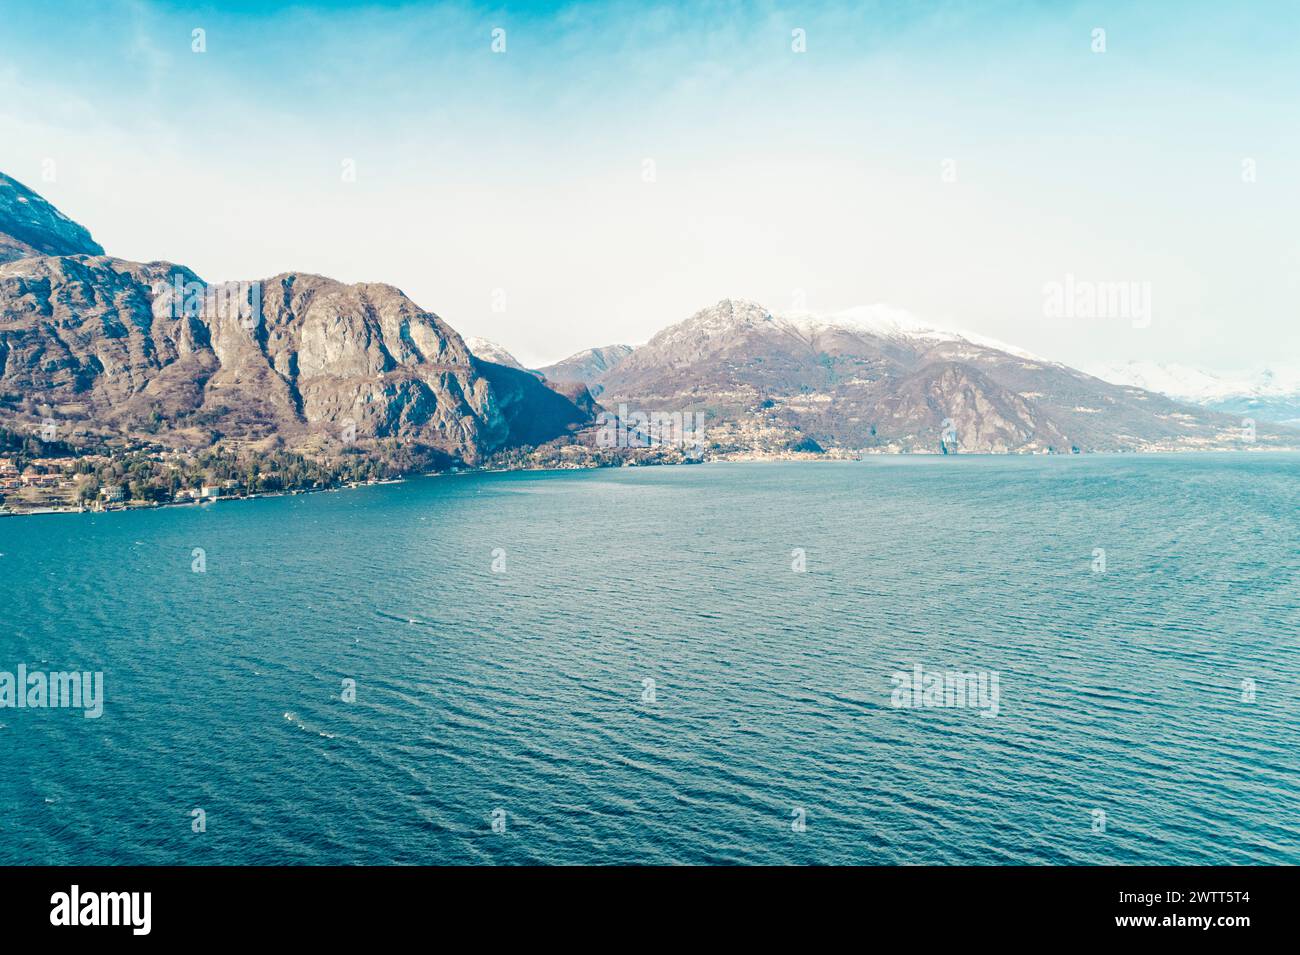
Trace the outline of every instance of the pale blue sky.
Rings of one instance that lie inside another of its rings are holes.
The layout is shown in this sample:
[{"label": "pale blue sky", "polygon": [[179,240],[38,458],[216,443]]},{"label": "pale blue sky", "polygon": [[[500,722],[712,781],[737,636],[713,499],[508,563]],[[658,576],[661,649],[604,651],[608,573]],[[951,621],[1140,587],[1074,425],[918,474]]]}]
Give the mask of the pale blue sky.
[{"label": "pale blue sky", "polygon": [[[51,198],[121,258],[182,261],[210,280],[262,277],[292,269],[395,284],[466,334],[493,338],[536,364],[591,345],[637,341],[723,297],[756,298],[778,311],[793,307],[798,289],[814,311],[887,301],[938,323],[968,328],[1077,365],[1145,358],[1226,370],[1300,361],[1300,12],[1295,4],[1124,3],[398,4],[189,4],[108,1],[40,4],[6,10],[0,34],[0,168]],[[1152,324],[1045,317],[1042,286],[1069,273],[1082,280],[1151,282]],[[193,28],[207,30],[207,53],[190,52]],[[1106,29],[1106,53],[1091,52],[1093,28]],[[791,51],[794,28],[806,30],[807,53]],[[506,29],[506,53],[490,50],[495,27]],[[1242,160],[1256,162],[1257,182],[1242,182]],[[342,182],[343,160],[356,160],[356,182]],[[505,311],[493,311],[494,289],[505,290]],[[655,182],[643,181],[644,160],[654,160]],[[943,181],[944,160],[953,160],[956,182]]]}]

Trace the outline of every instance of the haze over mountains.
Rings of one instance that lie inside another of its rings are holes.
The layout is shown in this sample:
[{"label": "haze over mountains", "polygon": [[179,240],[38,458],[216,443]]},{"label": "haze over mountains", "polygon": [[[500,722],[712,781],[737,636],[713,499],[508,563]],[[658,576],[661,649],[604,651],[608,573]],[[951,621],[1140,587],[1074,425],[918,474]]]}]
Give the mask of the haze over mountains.
[{"label": "haze over mountains", "polygon": [[400,446],[423,464],[479,463],[496,452],[557,441],[590,443],[599,403],[611,410],[704,414],[710,453],[785,453],[793,450],[1054,452],[1299,446],[1300,434],[1260,421],[1247,436],[1241,418],[1180,403],[1131,384],[1114,384],[977,335],[930,327],[897,310],[874,306],[829,316],[773,314],[758,303],[727,299],[663,330],[638,349],[621,344],[589,349],[542,369],[527,370],[498,344],[476,339],[469,346],[451,327],[388,284],[345,284],[321,276],[290,272],[248,283],[208,284],[186,267],[165,262],[135,263],[107,256],[86,230],[19,183],[0,173],[0,426],[27,432],[52,419],[65,435],[91,441],[118,439],[186,449],[216,445],[323,452],[354,444],[378,450]]}]

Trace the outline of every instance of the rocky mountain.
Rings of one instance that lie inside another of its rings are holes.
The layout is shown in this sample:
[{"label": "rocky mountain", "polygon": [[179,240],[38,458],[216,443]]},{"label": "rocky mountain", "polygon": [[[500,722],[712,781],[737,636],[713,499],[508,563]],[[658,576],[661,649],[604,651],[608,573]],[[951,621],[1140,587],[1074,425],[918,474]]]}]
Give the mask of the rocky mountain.
[{"label": "rocky mountain", "polygon": [[974,334],[931,327],[897,310],[878,307],[831,315],[774,315],[757,303],[726,300],[664,330],[639,349],[616,346],[588,350],[537,372],[525,370],[500,346],[476,341],[471,349],[451,327],[388,284],[347,284],[310,274],[288,273],[250,282],[210,284],[185,267],[165,262],[136,263],[105,256],[86,230],[7,176],[0,181],[0,428],[27,434],[50,422],[71,443],[146,444],[177,448],[283,448],[307,454],[400,450],[405,459],[437,466],[476,462],[503,451],[548,444],[551,456],[574,436],[603,453],[592,391],[640,436],[636,413],[703,413],[710,452],[842,449],[888,451],[1164,450],[1256,446],[1300,446],[1300,433],[1259,421],[1248,434],[1240,417],[1194,407],[1128,383],[1114,384]]},{"label": "rocky mountain", "polygon": [[590,396],[548,389],[536,376],[476,359],[456,332],[389,284],[346,284],[312,274],[286,273],[263,281],[208,285],[190,270],[167,262],[135,263],[97,254],[43,254],[75,240],[94,248],[87,232],[29,194],[17,193],[15,202],[0,208],[0,234],[8,248],[38,251],[0,265],[0,426],[26,431],[51,418],[64,438],[141,440],[172,447],[241,446],[259,443],[310,452],[356,444],[364,449],[396,444],[427,464],[474,463],[503,448],[549,440],[591,423]]},{"label": "rocky mountain", "polygon": [[7,175],[0,173],[0,263],[36,255],[101,255],[105,250],[92,239],[88,230],[71,220],[35,192]]},{"label": "rocky mountain", "polygon": [[1179,401],[1238,416],[1256,418],[1294,427],[1300,425],[1300,369],[1266,368],[1244,375],[1220,375],[1187,366],[1146,361],[1133,361],[1089,369],[1095,376],[1112,383],[1154,391]]},{"label": "rocky mountain", "polygon": [[634,350],[629,345],[611,345],[602,347],[587,349],[553,364],[537,370],[549,380],[560,382],[579,382],[592,388],[593,393],[598,395],[600,387],[598,383],[601,377],[609,373]]},{"label": "rocky mountain", "polygon": [[[808,447],[916,451],[1164,450],[1244,446],[1242,420],[1192,407],[1139,388],[1114,385],[1068,367],[973,334],[935,328],[890,308],[874,307],[823,317],[806,314],[778,316],[755,302],[726,300],[662,331],[597,379],[604,407],[706,413],[710,445],[723,452]],[[1262,425],[1250,439],[1262,445],[1300,446],[1300,433]]]}]

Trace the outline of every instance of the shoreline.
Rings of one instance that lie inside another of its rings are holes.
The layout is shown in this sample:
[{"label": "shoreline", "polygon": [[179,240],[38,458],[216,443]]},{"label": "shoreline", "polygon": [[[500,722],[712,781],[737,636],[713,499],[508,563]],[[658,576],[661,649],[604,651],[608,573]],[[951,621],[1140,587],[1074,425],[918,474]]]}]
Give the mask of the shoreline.
[{"label": "shoreline", "polygon": [[1300,454],[1300,447],[1256,447],[1258,448],[1118,451],[1093,451],[1063,454],[1008,452],[972,452],[949,454],[926,451],[863,451],[818,454],[810,452],[753,453],[735,452],[691,462],[662,462],[639,464],[576,465],[568,467],[459,467],[445,471],[417,472],[388,479],[282,491],[273,491],[196,500],[155,502],[100,508],[44,506],[15,510],[0,506],[0,518],[79,514],[113,514],[184,507],[204,507],[223,501],[234,502],[315,494],[407,483],[416,478],[439,478],[483,474],[615,470],[626,468],[676,467],[686,465],[761,463],[830,463],[861,462],[870,458],[892,459],[1001,458],[1066,458],[1175,457],[1252,454]]},{"label": "shoreline", "polygon": [[305,495],[404,483],[417,474],[392,479],[354,484],[340,484],[323,487],[298,489],[287,491],[274,491],[195,500],[156,502],[97,508],[90,508],[74,506],[62,507],[41,507],[18,510],[11,510],[0,506],[0,518],[62,514],[88,514],[97,515],[159,510],[165,508],[198,507],[210,506],[220,501],[234,502]]}]

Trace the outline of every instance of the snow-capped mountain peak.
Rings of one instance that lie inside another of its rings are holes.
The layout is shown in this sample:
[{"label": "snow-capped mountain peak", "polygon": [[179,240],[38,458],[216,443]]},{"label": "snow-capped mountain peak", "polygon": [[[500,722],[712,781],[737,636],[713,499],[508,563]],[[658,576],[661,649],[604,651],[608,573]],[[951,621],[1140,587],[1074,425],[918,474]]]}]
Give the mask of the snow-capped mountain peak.
[{"label": "snow-capped mountain peak", "polygon": [[751,336],[786,338],[817,348],[830,347],[829,337],[847,335],[867,343],[889,342],[923,352],[944,344],[960,346],[948,357],[973,357],[977,351],[990,349],[1041,364],[1053,364],[1027,351],[972,332],[942,326],[919,319],[906,310],[886,304],[867,305],[825,314],[799,310],[776,314],[757,301],[741,299],[725,299],[660,332],[629,358],[628,372],[649,361],[665,360],[678,363],[706,355],[727,354]]},{"label": "snow-capped mountain peak", "polygon": [[507,350],[502,346],[490,340],[480,337],[467,337],[465,343],[471,353],[480,359],[520,370],[525,370],[523,365]]}]

